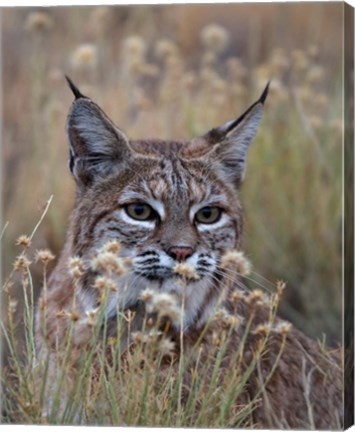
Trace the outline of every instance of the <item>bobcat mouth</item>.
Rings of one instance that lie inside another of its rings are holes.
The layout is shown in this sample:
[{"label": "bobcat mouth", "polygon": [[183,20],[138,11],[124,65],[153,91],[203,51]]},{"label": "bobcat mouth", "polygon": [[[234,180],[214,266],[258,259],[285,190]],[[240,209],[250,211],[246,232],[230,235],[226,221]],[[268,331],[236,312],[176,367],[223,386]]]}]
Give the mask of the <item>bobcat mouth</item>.
[{"label": "bobcat mouth", "polygon": [[[165,259],[160,257],[158,253],[147,254],[147,253],[136,258],[134,264],[133,269],[134,273],[151,281],[161,281],[169,279],[175,280],[184,279],[189,281],[189,283],[195,282],[204,278],[212,274],[215,269],[215,260],[210,256],[206,254],[201,254],[193,260],[188,260],[180,263],[169,258],[166,263],[161,263]],[[177,271],[176,266],[185,264],[189,270],[194,276],[185,275],[183,271]]]},{"label": "bobcat mouth", "polygon": [[[169,268],[164,269],[160,268],[155,270],[153,269],[150,270],[145,272],[141,270],[134,270],[134,273],[151,281],[164,281],[168,279],[175,280],[181,280],[185,278],[182,275],[178,274],[171,269]],[[194,279],[189,279],[189,283],[196,282],[202,279],[207,274],[202,274],[200,276],[197,272],[195,273],[199,276]]]}]

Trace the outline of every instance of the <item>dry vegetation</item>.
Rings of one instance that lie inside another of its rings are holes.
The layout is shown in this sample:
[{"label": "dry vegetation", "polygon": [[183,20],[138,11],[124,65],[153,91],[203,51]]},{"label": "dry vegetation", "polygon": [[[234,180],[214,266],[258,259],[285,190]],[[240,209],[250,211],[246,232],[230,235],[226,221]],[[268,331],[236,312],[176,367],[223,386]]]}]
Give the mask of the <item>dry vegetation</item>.
[{"label": "dry vegetation", "polygon": [[[249,156],[247,178],[243,190],[246,218],[245,248],[255,270],[245,282],[253,288],[260,284],[267,290],[273,290],[274,284],[268,281],[287,280],[287,289],[280,307],[283,315],[311,336],[322,338],[326,333],[328,342],[335,344],[341,339],[342,129],[341,4],[263,5],[133,7],[61,8],[46,10],[10,9],[3,12],[3,56],[4,108],[3,183],[4,221],[10,221],[2,236],[3,263],[4,275],[10,273],[14,261],[26,239],[14,246],[18,233],[29,232],[43,210],[41,206],[50,195],[54,197],[47,215],[32,240],[31,251],[48,248],[57,256],[63,243],[68,215],[74,198],[74,185],[67,169],[67,151],[64,127],[66,114],[72,98],[63,79],[64,72],[72,77],[83,93],[96,100],[130,137],[184,138],[200,134],[237,116],[257,97],[267,81],[272,79],[265,117]],[[26,354],[31,353],[32,304],[42,284],[42,267],[37,263],[23,280],[23,272],[13,272],[13,298],[9,303],[4,296],[3,311],[21,311],[13,319],[21,322],[22,304],[28,304],[24,314],[27,327]],[[154,412],[129,397],[126,401],[140,407],[139,424],[155,424]],[[30,407],[22,419],[35,420],[38,412]],[[142,392],[152,376],[142,369]],[[188,425],[187,419],[177,417],[173,424]],[[117,424],[126,416],[112,410]],[[230,424],[243,424],[237,412]],[[22,290],[26,284],[31,286],[30,295]],[[226,425],[224,416],[215,426]],[[173,420],[166,416],[166,424]]]},{"label": "dry vegetation", "polygon": [[[13,270],[3,287],[8,303],[6,318],[1,321],[1,331],[11,354],[2,374],[2,421],[9,423],[32,424],[65,424],[179,427],[209,427],[288,428],[301,426],[306,428],[327,427],[340,428],[339,402],[330,398],[325,388],[312,390],[320,382],[310,377],[317,372],[328,385],[340,385],[338,374],[340,365],[333,363],[336,357],[321,344],[305,354],[294,352],[290,359],[290,343],[299,336],[290,323],[277,318],[277,308],[286,284],[279,282],[271,294],[256,288],[250,291],[232,290],[229,296],[233,312],[219,306],[199,334],[187,336],[184,331],[176,332],[174,326],[179,325],[183,329],[184,301],[180,304],[173,294],[157,292],[148,288],[141,292],[140,299],[145,305],[145,314],[141,317],[138,311],[116,309],[117,321],[111,324],[107,318],[107,305],[112,295],[120,296],[123,288],[114,283],[114,277],[130,270],[131,260],[118,257],[120,243],[112,239],[101,248],[89,263],[85,263],[78,257],[72,257],[68,263],[75,285],[79,282],[88,265],[98,273],[93,287],[99,291],[99,302],[96,308],[80,313],[74,295],[71,307],[58,313],[68,324],[54,347],[51,342],[45,319],[39,321],[37,325],[47,344],[42,343],[40,352],[35,350],[34,323],[34,288],[31,273],[32,259],[39,262],[43,270],[43,284],[44,294],[38,306],[46,316],[47,266],[56,257],[48,250],[38,250],[33,257],[30,251],[33,237],[39,225],[37,224],[30,236],[20,236],[17,243],[23,250],[14,262]],[[288,387],[291,392],[303,388],[294,401],[304,394],[306,401],[301,418],[295,420],[286,405],[279,415],[280,405],[271,403],[266,388],[280,371],[284,371],[290,361],[293,368],[299,369],[296,388]],[[221,266],[226,272],[226,289],[236,284],[235,276],[246,277],[250,274],[250,264],[241,251],[229,251],[222,257]],[[16,314],[18,304],[12,283],[15,272],[20,276],[24,299],[23,321],[24,343],[20,350],[16,334],[18,324]],[[198,276],[188,264],[178,264],[174,269],[183,285]],[[319,391],[332,413],[324,424],[319,415]],[[311,370],[306,365],[310,360]]]}]

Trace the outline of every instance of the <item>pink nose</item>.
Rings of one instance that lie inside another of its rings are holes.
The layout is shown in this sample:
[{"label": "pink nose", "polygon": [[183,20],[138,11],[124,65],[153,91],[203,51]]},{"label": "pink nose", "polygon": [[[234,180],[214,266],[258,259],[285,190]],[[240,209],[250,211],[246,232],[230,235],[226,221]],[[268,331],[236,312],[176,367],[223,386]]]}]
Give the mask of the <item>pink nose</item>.
[{"label": "pink nose", "polygon": [[181,246],[174,246],[170,248],[169,247],[168,253],[172,258],[180,262],[185,260],[193,254],[193,250],[191,247]]}]

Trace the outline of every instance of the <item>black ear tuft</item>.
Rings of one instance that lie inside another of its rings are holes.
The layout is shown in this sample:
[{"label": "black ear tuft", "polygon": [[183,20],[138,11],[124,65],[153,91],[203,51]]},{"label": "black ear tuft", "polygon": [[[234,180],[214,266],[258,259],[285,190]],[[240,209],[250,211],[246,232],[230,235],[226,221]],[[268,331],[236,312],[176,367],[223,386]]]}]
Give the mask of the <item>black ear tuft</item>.
[{"label": "black ear tuft", "polygon": [[268,92],[271,81],[269,81],[266,86],[261,96],[260,97],[258,102],[260,102],[260,103],[264,104],[265,101],[268,95]]},{"label": "black ear tuft", "polygon": [[74,84],[70,78],[66,75],[65,76],[65,77],[67,81],[69,86],[75,97],[75,99],[83,98],[87,98],[88,97],[84,96]]}]

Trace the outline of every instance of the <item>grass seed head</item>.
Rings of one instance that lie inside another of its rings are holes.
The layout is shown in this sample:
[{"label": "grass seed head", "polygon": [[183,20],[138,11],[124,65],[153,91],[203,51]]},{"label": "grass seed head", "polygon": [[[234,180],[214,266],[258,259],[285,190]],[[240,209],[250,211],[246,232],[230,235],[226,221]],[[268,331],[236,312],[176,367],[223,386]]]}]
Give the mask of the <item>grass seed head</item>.
[{"label": "grass seed head", "polygon": [[41,311],[45,310],[47,306],[47,303],[45,299],[41,297],[38,301],[38,306]]},{"label": "grass seed head", "polygon": [[289,333],[290,332],[292,328],[292,324],[286,321],[281,321],[274,327],[274,331],[283,335],[285,335]]},{"label": "grass seed head", "polygon": [[139,296],[142,301],[146,303],[152,301],[155,295],[155,292],[151,289],[147,288],[141,292],[140,296]]},{"label": "grass seed head", "polygon": [[132,341],[137,344],[141,344],[146,342],[147,341],[145,336],[142,331],[138,331],[133,333],[132,334]]},{"label": "grass seed head", "polygon": [[270,304],[270,300],[267,296],[266,293],[259,289],[254,289],[256,290],[252,290],[247,296],[246,299],[246,303],[252,307],[264,306]]},{"label": "grass seed head", "polygon": [[85,270],[85,266],[83,261],[80,257],[76,256],[69,258],[68,268],[69,266],[69,271],[71,275],[74,279],[79,279],[83,274]]},{"label": "grass seed head", "polygon": [[222,308],[216,311],[214,315],[213,320],[217,323],[221,324],[223,329],[224,328],[238,328],[242,321],[242,319],[240,316],[229,313],[226,309]]},{"label": "grass seed head", "polygon": [[65,313],[66,315],[71,321],[76,322],[80,319],[80,315],[77,311],[73,309],[73,310],[70,311]]},{"label": "grass seed head", "polygon": [[18,300],[14,299],[15,298],[10,298],[9,302],[8,303],[8,310],[10,314],[14,314],[16,312],[18,303]]},{"label": "grass seed head", "polygon": [[236,270],[238,274],[245,276],[250,274],[251,266],[250,262],[245,256],[243,252],[235,250],[233,250],[225,253],[222,257],[220,266],[222,269],[226,269],[230,268]]},{"label": "grass seed head", "polygon": [[98,276],[95,280],[93,287],[101,291],[105,291],[107,289],[110,291],[118,291],[118,288],[115,282],[111,279],[107,277],[103,276]]},{"label": "grass seed head", "polygon": [[14,285],[14,283],[10,280],[6,282],[3,287],[3,291],[8,295],[10,295],[12,289]]},{"label": "grass seed head", "polygon": [[206,49],[210,50],[217,53],[221,52],[225,49],[227,45],[229,40],[229,36],[227,30],[223,27],[219,25],[215,24],[209,24],[202,29],[201,34],[201,38],[202,42]]},{"label": "grass seed head", "polygon": [[53,25],[53,21],[50,15],[44,12],[31,12],[28,16],[26,20],[25,26],[27,31],[31,33],[43,33],[52,29]]},{"label": "grass seed head", "polygon": [[171,356],[174,354],[175,344],[174,342],[169,339],[165,338],[164,338],[159,341],[159,343],[158,348],[161,354],[164,355]]},{"label": "grass seed head", "polygon": [[28,259],[26,255],[22,254],[16,258],[14,263],[13,265],[15,270],[18,271],[22,271],[27,270],[30,265],[31,265],[31,261]]},{"label": "grass seed head", "polygon": [[86,318],[86,322],[89,327],[95,327],[97,323],[97,314],[99,310],[99,308],[95,308],[87,311],[85,313],[87,317]]},{"label": "grass seed head", "polygon": [[123,42],[123,47],[122,45],[124,55],[128,56],[130,58],[138,58],[142,59],[144,57],[146,50],[146,44],[143,38],[139,36],[134,35],[126,38]]},{"label": "grass seed head", "polygon": [[[151,290],[146,290],[142,292],[140,297],[146,304],[146,309],[148,313],[157,313],[159,316],[168,318],[174,323],[179,323],[181,319],[181,315],[182,311],[180,307],[176,298],[172,295],[168,293],[158,293]],[[142,297],[142,293],[145,299],[144,301]]]},{"label": "grass seed head", "polygon": [[276,290],[277,296],[280,297],[281,297],[285,289],[286,285],[287,284],[283,281],[277,281]]},{"label": "grass seed head", "polygon": [[124,264],[124,261],[114,253],[107,251],[103,251],[97,255],[91,262],[91,266],[94,271],[109,272],[107,273],[119,275],[125,274],[127,270]]},{"label": "grass seed head", "polygon": [[105,252],[109,252],[115,254],[119,254],[121,250],[121,244],[119,241],[115,240],[111,240],[106,243],[103,246],[100,250],[100,253]]},{"label": "grass seed head", "polygon": [[258,325],[257,325],[253,331],[252,330],[252,334],[258,335],[266,335],[270,333],[272,329],[272,327],[270,323],[263,323]]},{"label": "grass seed head", "polygon": [[38,250],[36,253],[36,261],[40,261],[45,265],[46,265],[51,261],[55,259],[55,257],[49,249],[44,249],[42,250]]},{"label": "grass seed head", "polygon": [[186,263],[182,262],[183,263],[179,263],[174,267],[173,272],[187,279],[194,280],[198,280],[199,276],[193,268],[192,266]]},{"label": "grass seed head", "polygon": [[106,33],[110,28],[112,20],[112,14],[109,7],[105,6],[98,6],[93,9],[90,15],[89,20],[89,27],[94,33],[98,35],[102,35]]},{"label": "grass seed head", "polygon": [[98,59],[97,49],[95,45],[87,43],[79,45],[74,51],[71,57],[71,61],[74,68],[78,68],[79,69],[84,68],[88,68],[96,66]]},{"label": "grass seed head", "polygon": [[230,295],[230,300],[234,303],[238,303],[241,299],[245,297],[244,293],[240,290],[236,289]]},{"label": "grass seed head", "polygon": [[29,236],[25,235],[22,235],[18,237],[15,244],[18,246],[22,246],[26,248],[28,248],[31,244],[31,240]]}]

